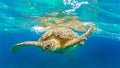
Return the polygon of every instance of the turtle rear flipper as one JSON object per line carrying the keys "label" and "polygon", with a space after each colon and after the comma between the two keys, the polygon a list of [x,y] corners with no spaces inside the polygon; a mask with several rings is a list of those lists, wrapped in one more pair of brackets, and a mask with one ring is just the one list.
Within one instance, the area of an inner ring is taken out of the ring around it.
{"label": "turtle rear flipper", "polygon": [[14,53],[18,51],[24,47],[29,46],[40,46],[40,42],[32,41],[26,41],[28,42],[24,42],[16,44],[13,46],[11,52]]}

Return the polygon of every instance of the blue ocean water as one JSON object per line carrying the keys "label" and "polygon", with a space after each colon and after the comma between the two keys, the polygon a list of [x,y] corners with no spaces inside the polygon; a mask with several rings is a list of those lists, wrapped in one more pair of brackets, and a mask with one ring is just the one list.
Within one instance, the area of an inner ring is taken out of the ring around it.
{"label": "blue ocean water", "polygon": [[[118,0],[0,0],[0,68],[120,68],[120,18],[120,1]],[[32,28],[38,24],[36,20],[38,16],[42,17],[46,16],[45,12],[51,12],[62,11],[64,10],[66,15],[77,16],[79,16],[79,20],[85,22],[90,22],[94,23],[96,27],[95,31],[91,34],[85,42],[85,45],[77,49],[73,52],[69,52],[65,54],[56,54],[46,53],[39,50],[38,48],[34,47],[27,47],[20,50],[19,52],[15,53],[11,53],[11,49],[14,44],[25,41],[29,41],[29,40],[33,41],[37,41],[39,38],[44,32],[40,32]]]}

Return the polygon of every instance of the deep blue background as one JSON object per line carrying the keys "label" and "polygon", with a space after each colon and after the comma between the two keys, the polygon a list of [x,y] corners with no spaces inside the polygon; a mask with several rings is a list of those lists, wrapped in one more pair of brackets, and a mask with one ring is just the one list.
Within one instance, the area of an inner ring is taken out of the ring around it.
{"label": "deep blue background", "polygon": [[85,45],[79,48],[75,51],[70,53],[69,52],[65,54],[51,54],[40,51],[38,48],[34,47],[27,47],[22,49],[18,52],[13,54],[10,52],[11,47],[15,44],[19,42],[30,40],[37,40],[41,34],[37,35],[28,31],[22,31],[24,32],[12,33],[4,33],[0,34],[0,68],[119,68],[120,66],[120,48],[119,41],[115,40],[113,40],[101,37],[90,36],[89,35],[88,40],[85,41]]}

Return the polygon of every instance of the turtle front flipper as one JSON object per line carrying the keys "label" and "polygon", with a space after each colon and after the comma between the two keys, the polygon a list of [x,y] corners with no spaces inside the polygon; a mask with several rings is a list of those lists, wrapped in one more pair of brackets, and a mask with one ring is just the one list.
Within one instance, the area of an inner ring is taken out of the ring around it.
{"label": "turtle front flipper", "polygon": [[65,45],[64,47],[65,47],[75,44],[84,40],[92,33],[95,28],[95,26],[91,23],[89,23],[90,28],[82,35],[78,37],[80,38],[77,38],[73,40],[72,40]]}
{"label": "turtle front flipper", "polygon": [[36,46],[40,47],[40,42],[32,41],[26,41],[28,42],[24,42],[16,44],[13,46],[11,52],[14,53],[18,51],[22,48],[26,46]]}

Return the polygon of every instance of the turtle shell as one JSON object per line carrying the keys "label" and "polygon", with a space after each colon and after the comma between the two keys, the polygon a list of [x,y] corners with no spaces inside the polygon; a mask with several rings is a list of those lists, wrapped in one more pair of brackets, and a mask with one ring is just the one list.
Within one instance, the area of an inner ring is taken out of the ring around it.
{"label": "turtle shell", "polygon": [[80,37],[70,29],[66,27],[56,27],[54,28],[53,28],[44,33],[44,35],[37,41],[44,41],[51,37],[54,37],[52,36],[59,38],[63,40],[71,40],[75,38],[76,38]]}

